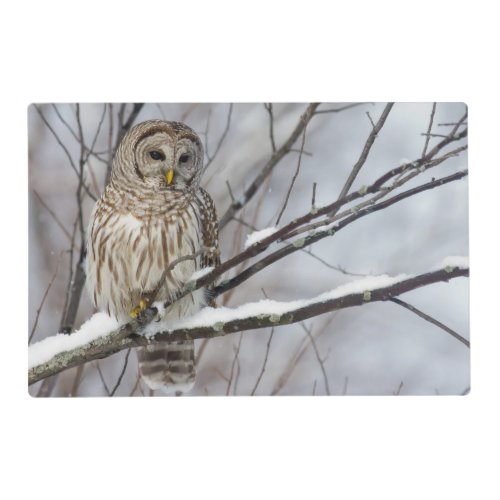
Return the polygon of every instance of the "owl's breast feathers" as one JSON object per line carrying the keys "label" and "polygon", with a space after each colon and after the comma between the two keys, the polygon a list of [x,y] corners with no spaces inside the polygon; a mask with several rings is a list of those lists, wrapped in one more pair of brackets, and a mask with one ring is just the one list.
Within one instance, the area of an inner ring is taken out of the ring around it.
{"label": "owl's breast feathers", "polygon": [[[144,295],[156,289],[164,271],[173,261],[181,257],[194,256],[177,264],[166,274],[164,283],[160,288],[155,299],[160,300],[172,299],[189,279],[193,272],[203,267],[216,265],[220,262],[218,247],[218,223],[213,203],[207,192],[201,189],[189,193],[173,191],[146,193],[135,193],[126,189],[116,190],[110,184],[94,209],[88,226],[87,261],[87,284],[95,306],[119,318],[126,319]],[[177,314],[184,315],[187,311],[181,310]]]}

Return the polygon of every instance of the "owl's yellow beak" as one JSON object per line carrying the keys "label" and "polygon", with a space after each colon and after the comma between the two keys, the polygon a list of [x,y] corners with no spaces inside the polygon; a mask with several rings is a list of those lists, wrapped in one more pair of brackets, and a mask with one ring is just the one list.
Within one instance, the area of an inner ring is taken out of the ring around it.
{"label": "owl's yellow beak", "polygon": [[173,179],[174,174],[174,170],[172,169],[168,169],[166,175],[167,186],[168,185],[170,185]]}

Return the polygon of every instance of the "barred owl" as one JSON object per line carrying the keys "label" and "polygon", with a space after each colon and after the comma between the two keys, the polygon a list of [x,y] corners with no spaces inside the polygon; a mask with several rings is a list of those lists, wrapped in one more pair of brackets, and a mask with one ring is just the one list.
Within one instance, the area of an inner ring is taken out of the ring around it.
{"label": "barred owl", "polygon": [[[192,129],[182,123],[153,120],[141,123],[129,130],[123,138],[113,160],[110,181],[91,215],[87,235],[87,286],[94,305],[121,320],[128,320],[147,306],[147,298],[157,287],[164,271],[174,260],[186,256],[197,256],[178,263],[167,274],[156,296],[156,300],[172,300],[195,271],[219,263],[218,224],[214,204],[209,194],[199,186],[203,170],[203,148],[200,139]],[[182,393],[192,388],[195,380],[194,341],[156,343],[138,349],[139,371],[146,384],[152,389],[160,388],[169,393]],[[164,321],[174,320],[193,314],[209,301],[209,291],[199,289],[172,304],[165,312]]]}

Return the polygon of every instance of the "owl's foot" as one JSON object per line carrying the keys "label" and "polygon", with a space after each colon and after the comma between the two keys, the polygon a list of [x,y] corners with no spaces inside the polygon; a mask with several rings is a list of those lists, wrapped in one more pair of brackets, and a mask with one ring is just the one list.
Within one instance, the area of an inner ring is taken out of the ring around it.
{"label": "owl's foot", "polygon": [[133,319],[137,318],[140,313],[148,307],[149,301],[148,299],[144,298],[143,298],[139,301],[139,305],[133,309],[130,313],[130,315]]}

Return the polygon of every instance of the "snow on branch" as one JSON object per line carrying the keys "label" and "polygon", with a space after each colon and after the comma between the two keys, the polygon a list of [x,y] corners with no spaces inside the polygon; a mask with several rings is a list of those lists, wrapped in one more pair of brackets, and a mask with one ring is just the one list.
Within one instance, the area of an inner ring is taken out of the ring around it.
{"label": "snow on branch", "polygon": [[270,236],[275,233],[278,229],[274,226],[272,226],[249,234],[246,239],[244,247],[246,249],[253,245]]}
{"label": "snow on branch", "polygon": [[266,300],[242,305],[234,309],[226,308],[206,308],[191,317],[172,324],[168,332],[157,333],[153,337],[140,335],[156,316],[156,310],[152,308],[146,310],[139,318],[121,326],[103,313],[98,313],[85,323],[80,330],[69,336],[60,334],[45,339],[29,347],[29,384],[33,383],[72,367],[94,360],[106,357],[124,349],[146,345],[156,341],[211,338],[236,332],[285,325],[297,322],[332,311],[378,301],[386,300],[420,287],[462,276],[468,276],[469,269],[464,257],[453,257],[445,260],[445,266],[437,270],[416,276],[402,275],[391,277],[386,275],[366,277],[343,285],[310,299],[285,302]]}

